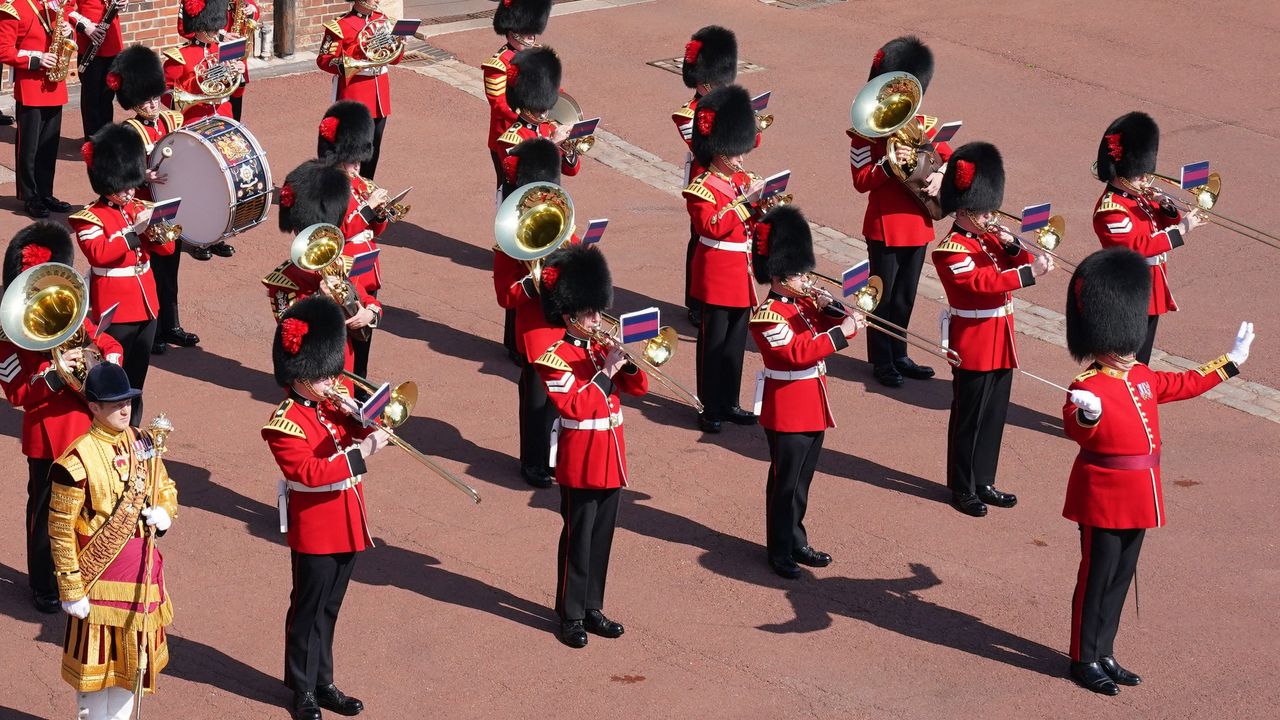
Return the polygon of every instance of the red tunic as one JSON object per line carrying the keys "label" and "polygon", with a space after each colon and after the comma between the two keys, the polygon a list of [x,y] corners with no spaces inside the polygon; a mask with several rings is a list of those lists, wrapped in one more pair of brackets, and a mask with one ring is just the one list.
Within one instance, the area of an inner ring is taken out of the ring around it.
{"label": "red tunic", "polygon": [[1036,283],[1030,266],[1035,256],[1023,249],[1011,254],[1004,247],[998,235],[989,232],[978,236],[954,226],[950,235],[932,252],[932,259],[950,305],[949,332],[942,340],[961,357],[960,369],[986,371],[1017,367],[1012,306],[1012,291]]}
{"label": "red tunic", "polygon": [[556,480],[562,486],[581,489],[606,489],[622,487],[627,484],[626,458],[621,406],[618,391],[637,396],[647,393],[648,379],[644,371],[629,365],[610,379],[601,372],[606,351],[594,343],[565,334],[563,340],[552,345],[534,364],[548,391],[548,396],[558,409],[558,445],[555,451]]}
{"label": "red tunic", "polygon": [[[515,310],[515,334],[517,350],[531,363],[537,360],[547,348],[564,336],[564,327],[548,324],[542,309],[540,296],[531,278],[526,282],[530,275],[528,265],[516,260],[495,248],[493,276],[495,292],[498,304],[504,309]],[[574,233],[567,244],[579,244],[579,238]]]}
{"label": "red tunic", "polygon": [[1184,244],[1184,239],[1178,225],[1182,215],[1175,209],[1172,215],[1165,213],[1158,205],[1141,196],[1136,196],[1109,185],[1098,202],[1093,217],[1093,226],[1103,248],[1121,246],[1130,248],[1146,258],[1151,271],[1152,293],[1148,311],[1149,316],[1164,314],[1178,309],[1168,285],[1166,266],[1167,252]]}
{"label": "red tunic", "polygon": [[[169,110],[163,110],[153,120],[147,120],[137,116],[125,120],[122,125],[134,129],[143,140],[145,150],[149,155],[153,150],[156,142],[171,132],[180,128],[183,123],[183,116],[179,113]],[[136,190],[136,197],[149,202],[153,199],[152,187],[149,183]]]}
{"label": "red tunic", "polygon": [[[864,218],[863,233],[865,239],[884,242],[889,247],[925,246],[934,239],[933,221],[915,197],[885,164],[886,138],[867,139],[850,130],[846,132],[851,139],[850,159],[853,184],[858,193],[868,193],[868,203]],[[927,138],[932,138],[936,133],[937,118],[918,114],[916,118],[923,126]],[[944,163],[951,157],[952,151],[946,143],[939,143],[935,148]]]}
{"label": "red tunic", "polygon": [[[24,455],[31,458],[55,460],[77,439],[88,431],[93,418],[83,397],[65,385],[53,369],[50,354],[22,349],[7,341],[0,341],[0,383],[9,402],[23,411],[21,447]],[[122,359],[122,347],[112,336],[103,334],[92,343],[98,347],[105,361],[120,364]],[[87,318],[82,326],[90,338],[97,332],[97,326]]]}
{"label": "red tunic", "polygon": [[151,255],[171,255],[175,250],[175,243],[157,244],[131,231],[133,223],[142,210],[142,202],[136,199],[122,209],[101,197],[94,203],[68,217],[80,248],[90,264],[90,292],[92,315],[95,319],[113,305],[118,305],[112,321],[116,323],[144,322],[158,317],[158,302],[155,281],[150,268]]}
{"label": "red tunic", "polygon": [[[244,0],[247,16],[256,21],[260,20],[261,12],[256,0]],[[249,73],[248,58],[246,57],[242,84],[232,95],[232,97],[242,97],[250,80]],[[193,40],[196,33],[186,32],[183,22],[183,13],[177,13],[177,34],[185,40]],[[235,19],[234,17],[236,0],[231,0],[228,4],[227,22],[223,29],[230,33]]]}
{"label": "red tunic", "polygon": [[1161,482],[1159,404],[1196,397],[1238,373],[1236,365],[1223,356],[1199,369],[1180,372],[1156,372],[1140,362],[1126,373],[1097,363],[1074,380],[1069,389],[1090,391],[1102,401],[1102,413],[1097,419],[1090,421],[1068,400],[1062,408],[1066,434],[1080,444],[1080,452],[1073,464],[1067,488],[1063,517],[1083,525],[1112,529],[1154,528],[1165,524]]}
{"label": "red tunic", "polygon": [[[105,15],[112,0],[68,0],[67,5],[68,15],[76,29],[76,41],[80,54],[86,53],[92,45],[90,35]],[[97,55],[101,58],[112,58],[123,49],[120,14],[117,12],[110,25]]]}
{"label": "red tunic", "polygon": [[[555,123],[545,122],[536,125],[519,119],[509,127],[497,140],[495,149],[503,158],[508,151],[528,139],[543,138],[550,138],[556,129]],[[565,154],[563,148],[558,148],[561,156],[561,176],[575,176],[579,173],[581,166],[581,157],[576,154],[571,157]]]}
{"label": "red tunic", "polygon": [[315,403],[291,392],[291,397],[279,405],[261,431],[288,485],[288,544],[296,553],[329,554],[360,551],[371,545],[361,479],[367,468],[358,444],[373,431],[326,403]]}
{"label": "red tunic", "polygon": [[[348,258],[378,249],[377,239],[387,227],[388,222],[384,220],[369,222],[364,215],[374,216],[373,210],[366,207],[365,199],[371,192],[371,187],[367,180],[357,175],[350,176],[351,188],[349,204],[341,226],[346,241],[343,248],[343,255]],[[355,277],[353,281],[363,295],[371,297],[381,288],[380,255],[372,270]]]}
{"label": "red tunic", "polygon": [[693,230],[701,237],[693,258],[690,291],[693,297],[707,304],[727,307],[748,308],[757,305],[756,287],[751,269],[751,243],[755,220],[753,207],[745,203],[715,219],[718,213],[745,192],[750,180],[744,176],[735,180],[715,172],[705,172],[699,176],[683,191]]}
{"label": "red tunic", "polygon": [[842,318],[819,310],[811,299],[794,299],[771,293],[752,317],[749,328],[763,359],[765,369],[757,378],[757,411],[763,428],[781,432],[818,432],[835,426],[828,399],[824,358],[848,346],[848,341],[839,326]]}
{"label": "red tunic", "polygon": [[[335,75],[337,100],[353,100],[365,104],[374,118],[382,118],[391,115],[391,100],[388,70],[386,66],[364,69],[347,79],[342,73],[340,57],[361,60],[367,59],[359,46],[358,37],[363,27],[369,22],[388,18],[383,13],[375,12],[366,18],[353,10],[347,14],[324,22],[325,32],[316,64],[321,70]],[[394,65],[400,63],[401,55],[397,55],[389,64]]]}
{"label": "red tunic", "polygon": [[[192,41],[189,45],[165,50],[163,68],[167,86],[172,92],[175,88],[194,95],[202,94],[197,82],[195,68],[207,54],[217,54],[218,43],[205,45]],[[230,119],[233,115],[229,99],[216,104],[210,102],[194,104],[183,110],[184,124],[190,124],[198,119],[212,115],[219,115]],[[173,107],[172,98],[167,95],[164,99],[166,106]]]}
{"label": "red tunic", "polygon": [[[49,30],[64,19],[69,8],[65,7],[59,13],[38,0],[18,0],[0,3],[0,62],[15,68],[13,90],[15,102],[21,105],[45,107],[65,105],[69,100],[65,82],[48,82],[45,69],[40,67],[40,60],[31,53],[43,53],[49,49],[50,37]],[[71,63],[77,62],[73,56]]]}
{"label": "red tunic", "polygon": [[490,107],[490,121],[488,130],[487,147],[494,152],[505,150],[498,143],[498,138],[518,120],[518,114],[508,105],[506,97],[507,68],[516,51],[505,43],[496,53],[482,64],[482,69],[486,98]]}

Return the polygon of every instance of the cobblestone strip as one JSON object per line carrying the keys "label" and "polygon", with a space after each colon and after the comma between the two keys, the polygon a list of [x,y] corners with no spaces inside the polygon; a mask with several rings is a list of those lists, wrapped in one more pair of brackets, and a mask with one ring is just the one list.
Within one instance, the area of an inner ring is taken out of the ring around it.
{"label": "cobblestone strip", "polygon": [[[683,188],[683,169],[605,130],[596,132],[597,141],[590,154],[591,159],[664,192],[679,194]],[[1222,384],[1205,394],[1205,398],[1264,419],[1280,424],[1280,391],[1258,383],[1236,380]],[[1058,311],[1015,298],[1016,326],[1019,333],[1065,348],[1065,316]],[[866,243],[829,226],[811,223],[816,254],[826,258],[840,267],[847,267],[866,258]],[[483,100],[481,71],[455,59],[412,69]],[[1191,369],[1199,367],[1208,358],[1198,361],[1185,358],[1155,349],[1151,365],[1158,367],[1162,364],[1173,369]],[[920,294],[936,301],[943,301],[944,291],[932,266],[926,263],[919,287]]]}

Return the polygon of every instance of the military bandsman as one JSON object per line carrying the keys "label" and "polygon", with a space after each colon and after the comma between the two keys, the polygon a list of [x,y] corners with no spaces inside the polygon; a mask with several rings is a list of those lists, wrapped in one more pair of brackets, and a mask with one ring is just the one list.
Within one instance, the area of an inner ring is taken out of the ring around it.
{"label": "military bandsman", "polygon": [[518,112],[507,101],[507,70],[516,53],[526,49],[540,47],[538,38],[546,30],[551,8],[551,0],[503,0],[494,11],[493,28],[496,33],[505,37],[506,43],[481,65],[486,97],[490,107],[490,118],[487,141],[495,172],[497,191],[500,197],[504,179],[502,163],[504,149],[497,141],[518,119]]}

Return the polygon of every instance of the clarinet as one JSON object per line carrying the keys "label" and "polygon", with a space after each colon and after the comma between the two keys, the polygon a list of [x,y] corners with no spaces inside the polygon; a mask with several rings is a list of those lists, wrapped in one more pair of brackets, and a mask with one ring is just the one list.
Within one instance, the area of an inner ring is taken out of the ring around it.
{"label": "clarinet", "polygon": [[[77,70],[78,74],[83,74],[87,66],[95,59],[99,52],[102,45],[105,41],[107,33],[104,33],[99,40],[91,40],[90,46],[81,57],[78,62]],[[99,24],[105,24],[110,25],[118,13],[120,6],[112,1]]]}

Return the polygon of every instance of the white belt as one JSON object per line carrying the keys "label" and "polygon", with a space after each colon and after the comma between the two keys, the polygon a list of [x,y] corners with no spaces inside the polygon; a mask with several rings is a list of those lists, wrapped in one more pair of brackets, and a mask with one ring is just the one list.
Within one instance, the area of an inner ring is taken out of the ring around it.
{"label": "white belt", "polygon": [[91,267],[92,274],[97,276],[114,277],[131,277],[141,275],[149,271],[150,267],[149,261],[139,266],[133,266],[122,268],[117,268]]}
{"label": "white belt", "polygon": [[1167,253],[1161,253],[1157,255],[1145,258],[1146,264],[1150,266],[1155,266],[1167,263]]}
{"label": "white belt", "polygon": [[559,421],[560,426],[565,429],[586,430],[598,431],[607,430],[620,426],[623,422],[622,414],[620,412],[612,414],[607,418],[600,418],[578,421],[562,418]]}
{"label": "white belt", "polygon": [[750,242],[734,242],[720,241],[705,237],[699,237],[700,243],[710,248],[728,251],[737,252],[749,253],[751,246]]}
{"label": "white belt", "polygon": [[997,308],[988,309],[970,310],[954,308],[949,308],[949,314],[953,316],[974,319],[981,319],[1002,317],[1011,315],[1013,311],[1011,303]]}
{"label": "white belt", "polygon": [[774,370],[767,368],[763,370],[764,377],[771,379],[788,381],[812,379],[817,378],[826,374],[825,362],[820,362],[816,365],[805,369],[792,371]]}
{"label": "white belt", "polygon": [[343,491],[353,488],[362,482],[362,476],[344,479],[345,480],[321,486],[310,486],[293,481],[286,481],[286,486],[290,491],[306,493],[317,493],[337,491]]}
{"label": "white belt", "polygon": [[362,69],[355,74],[365,76],[377,76],[387,72],[387,68],[384,66],[380,66],[376,67],[371,67]]}

